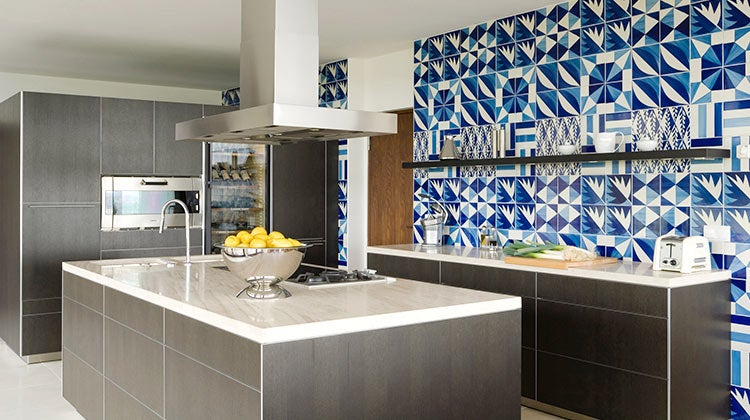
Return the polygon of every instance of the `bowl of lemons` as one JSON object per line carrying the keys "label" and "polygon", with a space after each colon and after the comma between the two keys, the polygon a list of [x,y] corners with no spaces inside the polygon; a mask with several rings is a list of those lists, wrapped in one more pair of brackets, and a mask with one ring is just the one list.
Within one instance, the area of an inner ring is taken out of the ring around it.
{"label": "bowl of lemons", "polygon": [[292,238],[285,237],[283,233],[276,231],[269,232],[263,227],[257,227],[250,231],[243,230],[228,236],[222,244],[215,244],[221,251],[222,257],[230,272],[252,284],[245,291],[250,298],[267,299],[288,296],[288,292],[276,285],[291,276],[297,269],[301,263],[306,251],[311,245],[304,244]]}

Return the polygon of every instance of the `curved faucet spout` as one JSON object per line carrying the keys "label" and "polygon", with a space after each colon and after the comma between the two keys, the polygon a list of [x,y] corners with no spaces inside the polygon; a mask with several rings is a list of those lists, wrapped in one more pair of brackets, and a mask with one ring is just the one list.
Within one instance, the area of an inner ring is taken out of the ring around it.
{"label": "curved faucet spout", "polygon": [[185,216],[186,247],[186,258],[185,265],[191,265],[190,254],[190,233],[189,229],[190,225],[190,214],[189,210],[187,206],[183,201],[177,199],[173,199],[166,202],[163,206],[161,212],[161,216],[159,232],[161,235],[165,227],[165,222],[166,212],[169,207],[176,204],[180,205],[183,208]]}

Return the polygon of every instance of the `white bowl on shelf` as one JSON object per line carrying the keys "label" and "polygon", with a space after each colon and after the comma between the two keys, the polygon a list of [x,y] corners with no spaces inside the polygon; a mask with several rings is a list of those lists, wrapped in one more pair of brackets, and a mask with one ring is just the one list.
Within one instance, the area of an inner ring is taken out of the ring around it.
{"label": "white bowl on shelf", "polygon": [[637,140],[636,144],[639,151],[650,151],[655,150],[658,144],[658,142],[647,137]]}
{"label": "white bowl on shelf", "polygon": [[576,151],[576,145],[572,144],[560,144],[562,145],[558,145],[557,149],[560,155],[570,155],[575,153]]}

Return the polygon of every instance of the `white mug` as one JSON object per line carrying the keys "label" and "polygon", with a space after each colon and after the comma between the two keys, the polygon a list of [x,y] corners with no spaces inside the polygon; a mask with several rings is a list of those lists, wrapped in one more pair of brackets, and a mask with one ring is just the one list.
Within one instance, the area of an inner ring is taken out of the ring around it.
{"label": "white mug", "polygon": [[[616,152],[624,142],[624,134],[620,132],[599,132],[594,139],[594,145],[596,153],[609,153]],[[618,134],[621,138],[619,142],[616,141]]]}

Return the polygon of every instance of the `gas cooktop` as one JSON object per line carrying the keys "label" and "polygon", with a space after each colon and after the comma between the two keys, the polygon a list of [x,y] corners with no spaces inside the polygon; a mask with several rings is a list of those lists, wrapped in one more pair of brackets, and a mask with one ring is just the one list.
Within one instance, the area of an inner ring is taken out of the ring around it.
{"label": "gas cooktop", "polygon": [[388,279],[384,276],[376,275],[374,270],[355,270],[351,271],[339,270],[323,270],[325,271],[315,272],[311,271],[299,274],[295,277],[290,278],[287,281],[308,286],[339,285],[375,281],[385,281]]}

